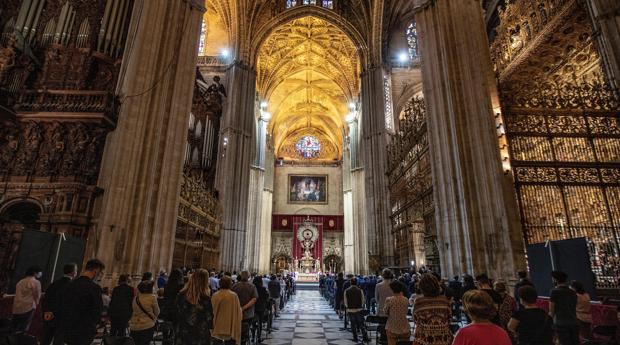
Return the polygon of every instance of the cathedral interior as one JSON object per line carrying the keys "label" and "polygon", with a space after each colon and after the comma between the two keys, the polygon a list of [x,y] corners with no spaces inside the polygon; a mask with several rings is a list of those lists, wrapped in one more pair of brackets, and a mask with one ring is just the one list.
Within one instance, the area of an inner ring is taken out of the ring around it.
{"label": "cathedral interior", "polygon": [[424,267],[446,276],[484,273],[513,282],[518,270],[529,269],[533,276],[558,268],[581,267],[593,280],[599,295],[619,295],[620,267],[620,2],[610,0],[2,0],[0,12],[0,290],[9,291],[33,262],[45,268],[43,280],[49,283],[58,273],[58,262],[81,262],[95,257],[106,263],[106,278],[115,281],[120,274],[198,267],[266,273],[288,271],[309,279],[318,272],[374,273],[385,267],[405,270]]}

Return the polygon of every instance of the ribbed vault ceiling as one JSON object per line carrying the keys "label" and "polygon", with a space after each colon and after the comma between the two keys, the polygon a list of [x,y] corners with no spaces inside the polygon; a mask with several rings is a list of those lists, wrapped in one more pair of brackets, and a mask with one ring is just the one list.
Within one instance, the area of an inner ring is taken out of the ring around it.
{"label": "ribbed vault ceiling", "polygon": [[[332,157],[320,156],[324,160],[342,159],[342,151],[343,132],[345,128],[345,118],[348,113],[348,103],[355,100],[359,91],[359,58],[356,48],[348,36],[336,26],[316,17],[308,16],[291,21],[275,29],[265,41],[261,47],[257,62],[257,87],[261,98],[268,102],[268,111],[272,114],[269,129],[274,141],[277,157],[288,156],[292,150],[283,147],[295,142],[296,138],[308,134],[314,135],[330,146],[337,148]],[[283,157],[289,159],[295,157]]]}

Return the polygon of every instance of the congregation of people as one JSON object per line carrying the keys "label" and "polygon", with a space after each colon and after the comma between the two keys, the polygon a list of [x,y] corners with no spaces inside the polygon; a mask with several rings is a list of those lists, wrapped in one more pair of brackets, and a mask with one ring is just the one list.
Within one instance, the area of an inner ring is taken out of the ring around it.
{"label": "congregation of people", "polygon": [[370,341],[367,328],[372,324],[377,324],[377,343],[392,345],[410,344],[418,345],[575,345],[587,343],[591,336],[590,296],[585,290],[583,284],[577,281],[569,281],[566,273],[557,270],[550,273],[554,288],[549,293],[549,310],[543,310],[539,305],[539,292],[525,272],[520,272],[512,294],[508,291],[507,284],[501,280],[493,281],[485,274],[456,276],[449,281],[441,278],[437,273],[424,270],[409,272],[397,276],[390,269],[385,269],[381,275],[364,276],[360,275],[329,274],[320,277],[320,292],[344,321],[344,327],[351,330],[354,340]]}
{"label": "congregation of people", "polygon": [[[51,284],[43,295],[40,281],[43,270],[32,266],[17,284],[12,309],[11,331],[15,334],[25,334],[34,318],[40,317],[43,324],[41,345],[90,345],[103,330],[103,343],[113,343],[115,339],[130,339],[136,345],[150,345],[158,332],[162,344],[204,345],[262,343],[264,335],[274,330],[273,321],[295,292],[295,282],[292,275],[284,274],[263,275],[200,269],[175,269],[168,275],[164,270],[156,277],[146,271],[136,284],[128,274],[118,276],[118,285],[112,289],[99,286],[105,267],[101,260],[91,259],[80,273],[76,264],[64,264],[62,277]],[[379,276],[321,274],[319,280],[319,290],[344,322],[344,329],[350,329],[354,342],[371,342],[368,324],[376,324],[376,343],[391,345],[576,345],[589,338],[592,324],[590,297],[579,281],[569,281],[566,273],[555,270],[550,274],[554,287],[550,292],[548,312],[538,306],[539,292],[524,272],[519,272],[513,293],[509,293],[506,283],[500,280],[494,281],[485,274],[457,276],[446,282],[437,273],[423,270],[397,274],[386,268]]]}
{"label": "congregation of people", "polygon": [[[87,262],[80,274],[76,264],[64,264],[63,276],[48,286],[43,295],[40,280],[43,271],[37,267],[31,267],[17,284],[12,308],[11,331],[14,335],[28,335],[28,331],[35,318],[40,317],[43,324],[40,345],[91,345],[97,336],[105,344],[144,345],[153,344],[157,333],[162,344],[204,345],[215,344],[237,345],[262,342],[265,334],[274,330],[273,321],[294,293],[295,283],[290,275],[250,275],[248,271],[228,272],[201,269],[189,270],[174,269],[168,276],[163,270],[155,279],[151,272],[145,272],[135,285],[128,274],[118,276],[118,285],[111,289],[99,286],[105,267],[101,261],[93,259]],[[21,337],[17,342],[24,342],[25,337]]]}

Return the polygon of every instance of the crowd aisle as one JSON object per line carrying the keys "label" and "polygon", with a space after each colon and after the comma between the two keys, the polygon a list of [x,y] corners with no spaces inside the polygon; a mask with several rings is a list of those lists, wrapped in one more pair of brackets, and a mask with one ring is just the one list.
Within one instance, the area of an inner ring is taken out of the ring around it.
{"label": "crowd aisle", "polygon": [[344,345],[357,344],[352,339],[351,332],[343,330],[344,323],[339,318],[335,311],[321,295],[318,290],[298,290],[282,311],[280,316],[273,325],[279,330],[273,332],[268,339],[264,340],[262,344],[273,345]]}

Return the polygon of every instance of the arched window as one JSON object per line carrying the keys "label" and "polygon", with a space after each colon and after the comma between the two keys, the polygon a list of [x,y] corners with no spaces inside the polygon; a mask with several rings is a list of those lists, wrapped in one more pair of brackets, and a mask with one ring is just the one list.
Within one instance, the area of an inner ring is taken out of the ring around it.
{"label": "arched window", "polygon": [[322,7],[330,9],[333,9],[333,0],[322,0]]}
{"label": "arched window", "polygon": [[419,46],[417,30],[417,25],[415,21],[407,27],[406,34],[410,59],[413,60],[419,57]]}
{"label": "arched window", "polygon": [[203,19],[201,29],[200,39],[199,44],[198,55],[203,55],[205,50],[206,40],[207,29],[206,20]]}
{"label": "arched window", "polygon": [[306,5],[316,5],[316,0],[303,0],[303,4]]}
{"label": "arched window", "polygon": [[297,0],[287,0],[286,3],[286,9],[291,8],[297,5]]}
{"label": "arched window", "polygon": [[385,113],[385,128],[390,132],[394,131],[394,122],[393,107],[392,98],[391,81],[388,76],[384,76],[384,91]]}

